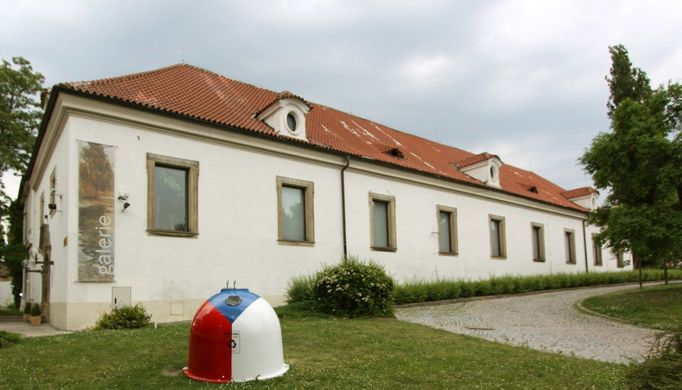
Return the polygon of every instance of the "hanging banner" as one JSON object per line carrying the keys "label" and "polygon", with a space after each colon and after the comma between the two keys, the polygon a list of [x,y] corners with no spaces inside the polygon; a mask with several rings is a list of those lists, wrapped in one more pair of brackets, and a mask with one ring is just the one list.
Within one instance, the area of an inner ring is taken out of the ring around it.
{"label": "hanging banner", "polygon": [[82,282],[109,282],[114,281],[114,272],[115,268],[114,255],[115,198],[114,193],[114,155],[115,147],[106,145],[82,141],[78,141],[79,161],[79,214],[78,221],[79,225],[78,244],[78,280]]}

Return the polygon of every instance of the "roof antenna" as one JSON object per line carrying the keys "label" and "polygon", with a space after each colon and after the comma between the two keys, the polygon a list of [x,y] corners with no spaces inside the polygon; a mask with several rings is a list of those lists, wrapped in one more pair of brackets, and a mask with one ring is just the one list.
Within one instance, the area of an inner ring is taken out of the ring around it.
{"label": "roof antenna", "polygon": [[184,41],[183,39],[181,46],[181,63],[185,64],[184,63]]}

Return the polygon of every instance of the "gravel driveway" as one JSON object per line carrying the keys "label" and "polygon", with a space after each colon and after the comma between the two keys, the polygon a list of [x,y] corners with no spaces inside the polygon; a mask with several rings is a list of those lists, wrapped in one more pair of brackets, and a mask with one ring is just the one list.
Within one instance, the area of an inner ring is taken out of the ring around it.
{"label": "gravel driveway", "polygon": [[625,363],[642,361],[656,335],[656,331],[625,324],[581,313],[575,309],[574,304],[588,297],[632,288],[636,285],[587,288],[512,297],[498,298],[430,306],[418,306],[399,308],[395,317],[401,320],[422,324],[460,334],[483,338],[488,340],[540,350],[561,353],[610,362]]}

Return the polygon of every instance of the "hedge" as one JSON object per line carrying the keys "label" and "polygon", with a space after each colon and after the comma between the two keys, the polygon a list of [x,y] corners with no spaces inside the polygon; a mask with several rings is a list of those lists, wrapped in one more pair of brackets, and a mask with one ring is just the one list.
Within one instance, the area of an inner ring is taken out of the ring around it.
{"label": "hedge", "polygon": [[[499,276],[484,280],[445,279],[433,281],[418,280],[397,284],[394,288],[393,294],[394,302],[399,305],[404,304],[456,299],[479,296],[520,293],[565,288],[635,282],[639,280],[638,271],[619,271],[615,272],[598,272],[571,274],[565,273],[546,275],[516,276]],[[659,281],[664,279],[664,271],[657,269],[645,269],[641,278],[645,281]],[[673,269],[668,271],[669,280],[682,279],[682,270]]]}

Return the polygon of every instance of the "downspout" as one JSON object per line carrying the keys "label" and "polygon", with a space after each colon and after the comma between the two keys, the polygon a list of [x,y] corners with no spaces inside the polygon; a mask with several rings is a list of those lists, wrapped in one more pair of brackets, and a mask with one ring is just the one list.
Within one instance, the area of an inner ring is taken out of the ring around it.
{"label": "downspout", "polygon": [[350,160],[347,154],[345,157],[346,161],[346,164],[341,171],[341,198],[342,222],[343,244],[343,255],[344,259],[348,257],[347,246],[346,220],[345,189],[345,172],[350,164]]}
{"label": "downspout", "polygon": [[586,273],[589,273],[588,264],[588,254],[586,236],[586,220],[583,220],[582,223],[583,240],[584,244],[584,251],[585,265],[585,269]]}

